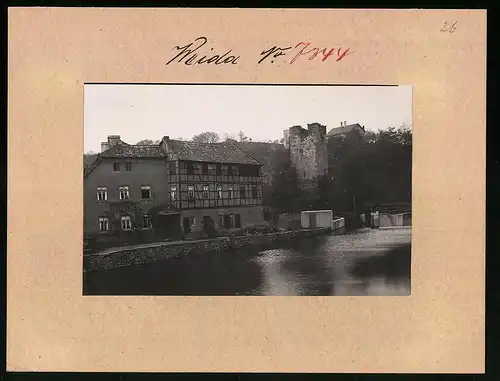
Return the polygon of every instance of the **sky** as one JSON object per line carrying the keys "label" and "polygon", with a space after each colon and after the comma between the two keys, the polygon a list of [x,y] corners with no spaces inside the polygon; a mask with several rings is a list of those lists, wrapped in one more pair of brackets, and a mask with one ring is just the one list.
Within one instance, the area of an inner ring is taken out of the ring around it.
{"label": "sky", "polygon": [[225,133],[236,135],[240,130],[254,141],[264,141],[281,139],[285,129],[298,124],[307,129],[307,123],[317,122],[327,126],[327,131],[340,126],[340,122],[359,123],[369,131],[412,124],[412,86],[387,87],[371,86],[277,86],[213,85],[114,85],[86,84],[84,88],[84,152],[100,152],[100,143],[107,140],[107,135],[120,135],[122,140],[132,145],[143,139],[159,140],[164,136],[189,140],[196,134],[209,131],[218,133],[223,140]]}

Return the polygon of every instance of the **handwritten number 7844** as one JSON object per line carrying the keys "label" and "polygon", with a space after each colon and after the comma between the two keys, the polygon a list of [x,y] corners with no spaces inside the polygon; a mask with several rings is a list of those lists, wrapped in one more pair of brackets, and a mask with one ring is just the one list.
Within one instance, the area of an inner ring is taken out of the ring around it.
{"label": "handwritten number 7844", "polygon": [[446,20],[443,25],[443,26],[440,31],[442,32],[446,32],[453,33],[456,29],[457,21],[456,21],[452,24],[450,26]]}

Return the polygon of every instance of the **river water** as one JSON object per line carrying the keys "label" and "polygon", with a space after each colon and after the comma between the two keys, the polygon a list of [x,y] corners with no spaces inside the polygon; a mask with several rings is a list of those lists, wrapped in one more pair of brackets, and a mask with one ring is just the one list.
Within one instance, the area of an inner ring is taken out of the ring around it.
{"label": "river water", "polygon": [[157,263],[89,273],[84,273],[84,295],[274,295],[278,296],[309,295],[341,295],[348,296],[371,295],[410,295],[411,241],[411,227],[381,229],[362,229],[342,235],[329,235],[313,238],[305,238],[279,248],[268,250],[248,248],[226,252],[195,254],[182,256]]}

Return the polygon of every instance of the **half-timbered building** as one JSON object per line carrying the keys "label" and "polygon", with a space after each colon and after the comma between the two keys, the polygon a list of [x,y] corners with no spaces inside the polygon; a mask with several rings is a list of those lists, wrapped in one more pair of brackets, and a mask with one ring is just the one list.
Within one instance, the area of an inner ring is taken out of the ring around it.
{"label": "half-timbered building", "polygon": [[267,214],[262,204],[262,181],[261,164],[237,145],[231,142],[213,143],[199,143],[187,141],[173,140],[166,136],[161,141],[160,148],[165,155],[168,169],[167,174],[171,206],[180,211],[181,225],[183,232],[188,234],[196,231],[246,228],[252,225],[264,223]]}

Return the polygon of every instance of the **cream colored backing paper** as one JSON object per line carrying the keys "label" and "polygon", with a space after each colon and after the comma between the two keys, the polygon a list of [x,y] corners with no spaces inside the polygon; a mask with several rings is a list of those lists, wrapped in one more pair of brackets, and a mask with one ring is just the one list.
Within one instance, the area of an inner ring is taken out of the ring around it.
{"label": "cream colored backing paper", "polygon": [[[9,13],[8,82],[8,299],[7,356],[9,370],[114,371],[360,372],[482,372],[484,368],[485,166],[486,11],[393,10],[85,9],[10,8]],[[146,83],[151,82],[389,84],[413,85],[413,128],[414,134],[412,284],[412,297],[82,297],[82,220],[83,84],[89,82]],[[241,57],[236,65],[211,65],[191,67],[181,64],[164,65],[173,55],[173,46],[188,43],[203,35],[222,53],[229,49]],[[260,52],[272,46],[292,46],[302,41],[320,48],[343,47],[355,52],[339,62],[301,59],[291,65],[285,62],[258,64]],[[453,33],[441,31],[445,22],[456,25]]]}

